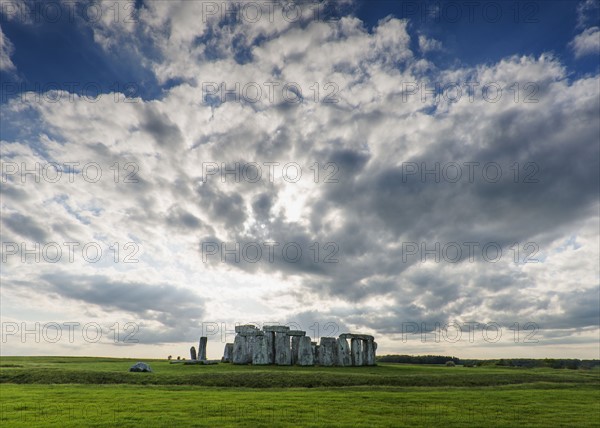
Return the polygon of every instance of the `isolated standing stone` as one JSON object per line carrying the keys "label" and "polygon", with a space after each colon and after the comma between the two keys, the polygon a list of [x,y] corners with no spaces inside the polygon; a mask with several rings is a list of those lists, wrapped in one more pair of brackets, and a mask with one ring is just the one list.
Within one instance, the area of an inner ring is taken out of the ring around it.
{"label": "isolated standing stone", "polygon": [[319,364],[323,366],[333,366],[336,361],[335,355],[337,354],[336,349],[336,339],[332,337],[321,337],[319,349]]}
{"label": "isolated standing stone", "polygon": [[233,348],[233,355],[232,362],[235,364],[246,364],[250,362],[248,357],[246,336],[242,336],[238,334],[234,339]]}
{"label": "isolated standing stone", "polygon": [[268,355],[268,340],[264,335],[254,336],[253,345],[252,364],[257,365],[265,365],[269,364]]}
{"label": "isolated standing stone", "polygon": [[298,346],[298,351],[297,364],[301,366],[310,366],[314,365],[314,361],[313,346],[311,342],[310,337],[305,336],[303,337],[299,337]]}
{"label": "isolated standing stone", "polygon": [[352,366],[361,366],[362,364],[362,356],[361,345],[362,339],[352,338],[351,341],[351,358]]}
{"label": "isolated standing stone", "polygon": [[197,358],[196,350],[194,346],[193,345],[190,349],[190,356],[191,360],[196,360]]}
{"label": "isolated standing stone", "polygon": [[232,362],[233,347],[233,343],[227,343],[224,349],[224,353],[221,361],[229,363]]}
{"label": "isolated standing stone", "polygon": [[198,354],[198,359],[201,360],[205,360],[207,359],[206,355],[207,337],[200,337],[199,343]]}
{"label": "isolated standing stone", "polygon": [[281,332],[275,332],[275,363],[278,365],[291,365],[291,360],[290,338],[287,333]]}
{"label": "isolated standing stone", "polygon": [[337,366],[351,366],[352,364],[350,353],[350,350],[348,342],[345,338],[337,338]]}

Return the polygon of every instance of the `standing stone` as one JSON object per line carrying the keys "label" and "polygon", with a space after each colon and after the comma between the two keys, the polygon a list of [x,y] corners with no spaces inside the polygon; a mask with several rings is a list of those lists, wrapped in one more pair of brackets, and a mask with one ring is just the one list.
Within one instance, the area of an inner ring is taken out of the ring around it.
{"label": "standing stone", "polygon": [[313,355],[313,359],[316,365],[318,362],[318,347],[317,342],[311,342],[311,346]]}
{"label": "standing stone", "polygon": [[247,347],[247,343],[246,336],[242,336],[238,334],[234,340],[233,346],[233,350],[232,354],[233,354],[232,362],[235,364],[246,364],[250,362],[248,358]]}
{"label": "standing stone", "polygon": [[275,333],[273,332],[267,331],[269,332],[265,332],[265,336],[267,344],[266,343],[268,355],[268,364],[275,364]]}
{"label": "standing stone", "polygon": [[333,366],[336,361],[336,339],[331,337],[321,337],[319,349],[319,364],[322,366]]}
{"label": "standing stone", "polygon": [[268,355],[268,342],[267,338],[263,335],[259,335],[254,337],[253,344],[252,365],[265,365],[269,364]]}
{"label": "standing stone", "polygon": [[368,365],[368,354],[367,343],[370,341],[368,340],[364,340],[363,338],[361,345],[361,359],[362,365]]}
{"label": "standing stone", "polygon": [[206,355],[207,337],[200,337],[198,352],[198,359],[201,360],[205,360],[207,359]]}
{"label": "standing stone", "polygon": [[228,363],[232,362],[233,354],[233,348],[234,344],[232,343],[227,343],[224,349],[224,353],[221,361],[227,363]]}
{"label": "standing stone", "polygon": [[290,365],[291,361],[290,336],[283,332],[275,332],[275,363],[278,365]]}
{"label": "standing stone", "polygon": [[367,358],[366,361],[366,365],[371,366],[376,365],[375,360],[375,348],[374,341],[370,340],[366,341],[366,347],[367,351],[366,354]]}
{"label": "standing stone", "polygon": [[245,349],[246,355],[246,359],[248,362],[252,362],[253,354],[253,346],[256,338],[257,337],[253,335],[249,335],[247,336],[246,337],[246,351]]}
{"label": "standing stone", "polygon": [[298,351],[297,364],[301,366],[310,366],[314,365],[314,361],[313,346],[311,342],[310,337],[305,336],[298,338]]}
{"label": "standing stone", "polygon": [[194,346],[193,345],[190,349],[190,356],[191,360],[196,360],[197,358],[196,350]]}
{"label": "standing stone", "polygon": [[346,339],[341,337],[337,339],[337,366],[351,366],[352,364],[349,345]]}
{"label": "standing stone", "polygon": [[362,364],[362,356],[361,345],[362,339],[352,338],[351,341],[351,358],[352,366],[361,366]]}
{"label": "standing stone", "polygon": [[292,336],[291,339],[291,364],[293,365],[297,364],[298,360],[298,354],[299,344],[301,337],[302,336]]}

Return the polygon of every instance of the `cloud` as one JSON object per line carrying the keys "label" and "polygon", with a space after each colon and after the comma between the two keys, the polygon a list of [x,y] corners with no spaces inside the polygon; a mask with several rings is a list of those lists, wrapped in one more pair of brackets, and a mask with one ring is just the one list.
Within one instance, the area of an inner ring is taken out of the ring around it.
{"label": "cloud", "polygon": [[3,32],[0,26],[0,71],[7,72],[15,72],[16,68],[10,57],[14,54],[14,46],[8,38]]}
{"label": "cloud", "polygon": [[574,38],[570,45],[574,52],[576,59],[587,55],[596,55],[600,54],[600,27],[590,27],[585,30]]}
{"label": "cloud", "polygon": [[[598,75],[572,78],[564,63],[551,55],[507,57],[491,63],[442,69],[423,55],[443,45],[422,36],[414,43],[408,21],[387,17],[371,28],[351,14],[330,23],[307,19],[291,23],[276,13],[273,22],[228,21],[217,16],[202,21],[202,2],[148,2],[137,10],[138,22],[125,24],[108,21],[88,23],[102,48],[128,56],[151,70],[159,82],[169,82],[158,99],[115,102],[114,94],[104,94],[94,103],[80,96],[62,96],[58,102],[13,99],[2,109],[6,116],[32,124],[30,132],[2,138],[2,159],[15,165],[78,162],[77,170],[58,181],[22,181],[16,173],[3,182],[3,218],[6,240],[97,242],[106,251],[101,262],[88,264],[77,253],[75,262],[24,264],[17,253],[3,267],[5,278],[34,292],[39,286],[62,300],[91,306],[103,318],[129,313],[148,325],[148,343],[185,340],[186,326],[206,320],[268,318],[292,320],[328,319],[345,329],[368,330],[391,340],[401,332],[402,322],[494,321],[509,327],[513,322],[536,321],[550,330],[585,331],[594,321],[598,250]],[[257,244],[264,249],[260,261],[216,255],[203,261],[202,242],[224,243],[227,249]],[[225,84],[230,91],[254,83],[264,92],[255,103],[236,93],[206,103],[205,83]],[[139,245],[138,264],[122,264],[126,243]],[[282,250],[286,243],[300,246],[303,256],[292,263]],[[299,103],[290,102],[284,84],[295,83]],[[99,181],[90,180],[93,162],[103,173]],[[263,243],[279,242],[271,260]],[[442,92],[458,82],[462,92]],[[120,263],[111,262],[118,242]],[[25,114],[35,114],[36,120],[24,120]],[[471,255],[467,243],[477,244]]]}

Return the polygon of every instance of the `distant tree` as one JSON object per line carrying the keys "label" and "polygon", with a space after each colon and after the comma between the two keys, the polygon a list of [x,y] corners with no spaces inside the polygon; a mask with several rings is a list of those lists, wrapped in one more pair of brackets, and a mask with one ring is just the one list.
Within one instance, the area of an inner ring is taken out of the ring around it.
{"label": "distant tree", "polygon": [[453,362],[455,361],[448,361],[444,364],[448,367],[454,367],[457,365]]}
{"label": "distant tree", "polygon": [[172,357],[170,354],[168,357],[169,362],[171,360],[172,358]]}
{"label": "distant tree", "polygon": [[181,360],[181,357],[179,356],[177,356],[177,360]]}

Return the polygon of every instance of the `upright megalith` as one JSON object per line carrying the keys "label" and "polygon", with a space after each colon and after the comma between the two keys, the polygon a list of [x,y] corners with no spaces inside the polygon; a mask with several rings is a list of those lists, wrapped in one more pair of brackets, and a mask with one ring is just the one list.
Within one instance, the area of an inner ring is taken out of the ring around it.
{"label": "upright megalith", "polygon": [[271,331],[267,331],[263,333],[265,337],[268,355],[267,357],[269,362],[269,364],[275,364],[275,333]]}
{"label": "upright megalith", "polygon": [[306,336],[298,337],[298,351],[297,364],[301,366],[310,366],[314,365],[314,361],[313,346],[311,342],[310,337]]}
{"label": "upright megalith", "polygon": [[234,344],[232,343],[227,343],[225,346],[223,356],[221,361],[227,363],[231,363],[233,358],[233,348]]}
{"label": "upright megalith", "polygon": [[269,364],[268,351],[268,341],[266,336],[262,335],[255,335],[254,338],[253,343],[252,364],[257,365],[265,365]]}
{"label": "upright megalith", "polygon": [[292,336],[291,339],[291,363],[292,365],[296,365],[298,361],[298,356],[299,344],[301,337],[299,336]]}
{"label": "upright megalith", "polygon": [[351,361],[353,366],[361,366],[362,364],[362,353],[361,344],[362,340],[357,338],[352,338],[351,341]]}
{"label": "upright megalith", "polygon": [[364,342],[364,343],[366,350],[365,354],[366,356],[366,361],[363,362],[365,365],[370,366],[376,365],[375,350],[375,342],[372,340],[368,340]]}
{"label": "upright megalith", "polygon": [[206,352],[207,342],[207,337],[200,337],[199,343],[198,354],[198,359],[203,361],[207,360]]}
{"label": "upright megalith", "polygon": [[191,360],[197,360],[197,357],[196,350],[194,346],[193,345],[190,349],[190,356]]}
{"label": "upright megalith", "polygon": [[242,336],[238,334],[234,339],[232,357],[232,362],[235,364],[247,364],[251,362],[251,359],[248,354],[247,349],[247,336]]}
{"label": "upright megalith", "polygon": [[296,330],[291,330],[286,333],[291,337],[291,364],[293,365],[297,364],[298,358],[298,350],[300,338],[306,335],[306,331]]}
{"label": "upright megalith", "polygon": [[323,366],[331,366],[335,365],[337,358],[337,343],[335,338],[331,337],[321,337],[319,348],[319,364]]}
{"label": "upright megalith", "polygon": [[287,333],[279,332],[275,332],[275,364],[280,365],[291,365],[291,358],[290,337]]}
{"label": "upright megalith", "polygon": [[341,337],[337,339],[337,366],[351,366],[352,364],[349,345],[347,339]]}

